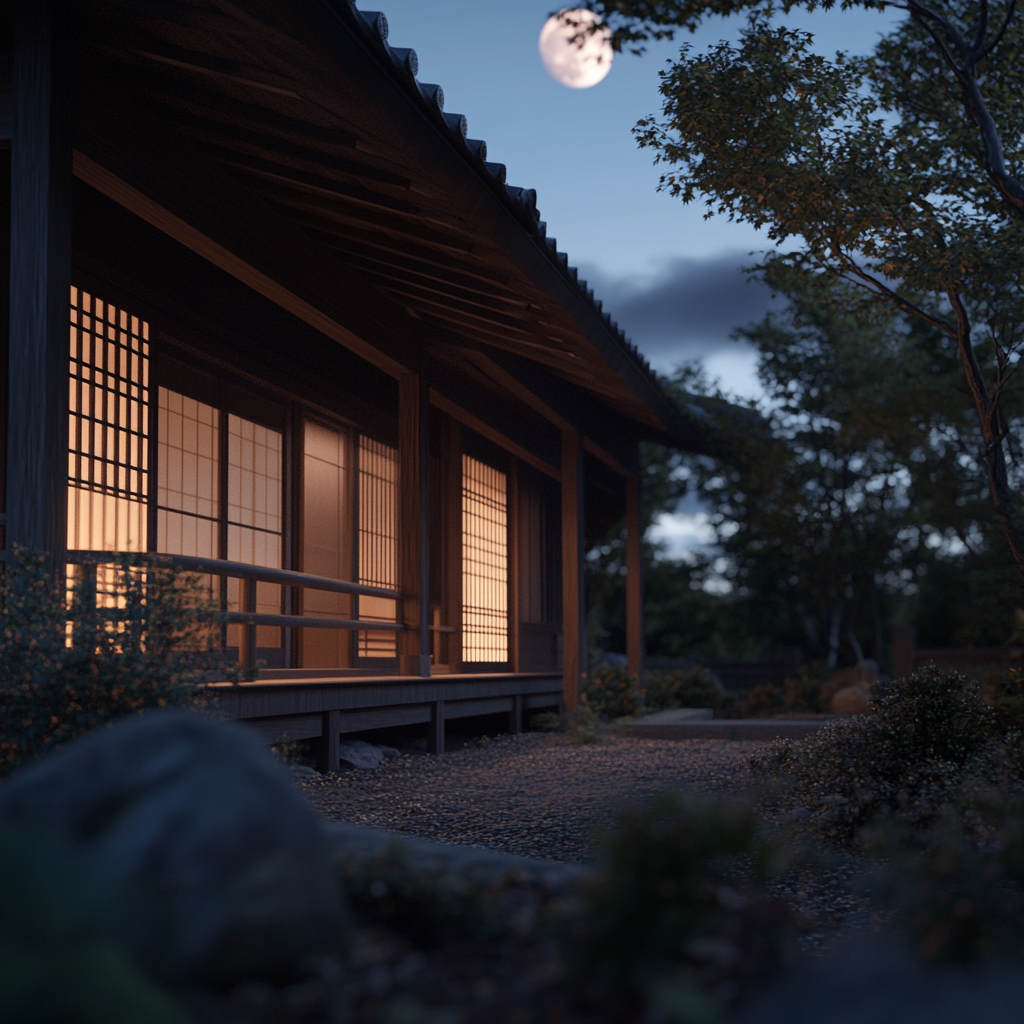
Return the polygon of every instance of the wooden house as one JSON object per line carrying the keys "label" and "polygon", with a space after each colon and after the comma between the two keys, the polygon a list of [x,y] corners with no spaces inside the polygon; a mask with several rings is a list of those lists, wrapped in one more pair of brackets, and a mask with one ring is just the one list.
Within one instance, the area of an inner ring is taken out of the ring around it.
{"label": "wooden house", "polygon": [[16,0],[0,23],[2,187],[10,193],[5,294],[4,495],[6,543],[46,551],[72,565],[95,564],[114,551],[160,553],[211,577],[230,619],[223,645],[255,679],[221,693],[226,710],[273,737],[320,738],[323,762],[332,764],[340,734],[401,723],[425,723],[432,750],[443,750],[445,719],[506,712],[515,731],[530,708],[573,708],[586,652],[583,591],[584,551],[624,514],[628,530],[628,659],[634,671],[642,659],[638,445],[643,438],[697,448],[697,432],[676,421],[651,372],[547,234],[532,189],[513,187],[459,114],[445,112],[441,87],[418,81],[416,53],[389,45],[386,19],[343,0]]}

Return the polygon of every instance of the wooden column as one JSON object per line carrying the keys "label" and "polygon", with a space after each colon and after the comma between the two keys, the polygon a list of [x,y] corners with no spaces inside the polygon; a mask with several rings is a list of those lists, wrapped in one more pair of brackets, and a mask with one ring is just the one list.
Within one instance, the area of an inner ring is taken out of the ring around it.
{"label": "wooden column", "polygon": [[446,563],[444,568],[445,590],[445,619],[448,626],[454,629],[453,633],[447,635],[448,663],[451,672],[456,673],[461,670],[462,654],[462,445],[461,424],[449,416],[442,447],[445,488],[444,512],[445,516],[445,555]]}
{"label": "wooden column", "polygon": [[421,434],[425,431],[421,414],[421,386],[418,374],[402,375],[399,381],[399,582],[403,594],[400,616],[407,629],[399,635],[400,670],[404,675],[430,676],[429,645],[423,650],[422,637],[426,624],[429,579],[423,574],[426,561],[425,517],[426,513],[426,463],[429,453],[422,442]]}
{"label": "wooden column", "polygon": [[445,709],[443,700],[433,701],[431,708],[431,715],[427,737],[427,748],[429,754],[443,754],[445,750]]}
{"label": "wooden column", "polygon": [[510,462],[507,498],[508,546],[508,626],[509,666],[512,672],[520,671],[520,538],[518,475],[518,459],[512,458]]}
{"label": "wooden column", "polygon": [[340,759],[340,713],[336,710],[322,712],[321,738],[317,746],[317,767],[320,772],[338,771]]}
{"label": "wooden column", "polygon": [[7,547],[18,545],[50,553],[62,572],[67,540],[68,364],[69,301],[71,256],[71,116],[69,7],[57,0],[22,0],[16,5],[12,114],[11,245],[7,478]]}
{"label": "wooden column", "polygon": [[640,480],[638,476],[630,475],[625,481],[626,491],[626,643],[627,664],[629,673],[639,678],[643,670],[644,651],[643,590],[641,543]]}
{"label": "wooden column", "polygon": [[584,565],[584,532],[583,528],[584,502],[583,453],[578,433],[573,427],[566,427],[562,433],[561,493],[563,621],[563,709],[567,714],[576,710],[581,673],[587,669],[587,642],[585,616]]}

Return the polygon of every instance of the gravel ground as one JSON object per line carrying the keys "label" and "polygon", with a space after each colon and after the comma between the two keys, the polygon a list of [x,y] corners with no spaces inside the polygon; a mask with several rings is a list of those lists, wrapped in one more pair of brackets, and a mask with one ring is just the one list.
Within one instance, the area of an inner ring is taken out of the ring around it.
{"label": "gravel ground", "polygon": [[[595,856],[594,835],[613,821],[617,807],[670,787],[689,786],[710,794],[749,796],[753,783],[745,760],[759,744],[751,741],[705,740],[667,741],[622,736],[609,732],[599,744],[579,745],[566,735],[535,733],[478,740],[437,758],[411,752],[386,760],[378,769],[313,776],[298,782],[309,800],[326,817],[450,843],[501,850],[512,854],[556,861],[586,862]],[[870,900],[850,884],[864,868],[856,854],[831,854],[830,870],[799,868],[770,886],[771,893],[789,903],[803,919],[805,928],[800,944],[805,952],[823,952],[840,937],[879,920]],[[773,831],[780,823],[769,818],[764,824]]]}
{"label": "gravel ground", "polygon": [[458,844],[496,849],[519,855],[558,861],[583,862],[593,858],[593,832],[612,821],[616,806],[672,786],[692,786],[711,793],[746,793],[752,783],[745,761],[757,743],[715,740],[663,741],[608,735],[600,744],[578,745],[561,735],[528,733],[479,741],[441,757],[409,754],[387,760],[376,771],[353,771],[316,777],[300,783],[308,798],[325,817]]}

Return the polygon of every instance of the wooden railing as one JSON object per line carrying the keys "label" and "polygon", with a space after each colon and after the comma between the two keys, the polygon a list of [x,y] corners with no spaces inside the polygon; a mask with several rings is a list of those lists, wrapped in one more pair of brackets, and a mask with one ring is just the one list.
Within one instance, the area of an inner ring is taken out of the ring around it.
{"label": "wooden railing", "polygon": [[[68,550],[67,563],[82,566],[94,566],[119,562],[128,556],[143,563],[225,578],[236,578],[242,581],[241,611],[213,611],[200,614],[222,622],[242,625],[244,638],[239,651],[240,666],[248,673],[256,667],[256,636],[258,626],[275,626],[287,628],[303,628],[388,631],[400,632],[409,628],[404,623],[363,619],[349,619],[255,612],[257,583],[264,582],[283,586],[359,596],[380,597],[398,601],[404,596],[400,590],[341,581],[294,571],[269,568],[225,560],[191,556],[148,553],[130,554],[102,551]],[[433,627],[448,632],[447,627]]]}

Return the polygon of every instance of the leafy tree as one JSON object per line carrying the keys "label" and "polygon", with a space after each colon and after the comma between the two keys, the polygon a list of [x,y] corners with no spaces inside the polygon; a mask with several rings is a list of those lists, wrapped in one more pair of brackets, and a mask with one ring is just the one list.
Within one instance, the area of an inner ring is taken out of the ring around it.
{"label": "leafy tree", "polygon": [[[684,44],[678,60],[662,73],[663,118],[643,118],[636,127],[638,142],[667,167],[661,186],[687,203],[703,197],[710,211],[763,228],[777,245],[797,238],[801,247],[785,258],[792,267],[844,282],[891,311],[909,315],[953,342],[978,423],[977,461],[983,465],[1000,529],[1020,574],[1024,577],[1024,538],[1008,469],[1008,431],[1002,401],[1019,359],[1021,339],[1020,304],[1024,270],[1024,190],[1010,170],[1024,159],[1024,111],[1017,95],[1024,35],[1012,1],[994,21],[986,0],[959,0],[936,9],[914,0],[900,6],[911,15],[865,59],[838,53],[832,61],[812,52],[810,34],[771,22],[772,4],[749,0],[595,0],[587,5],[607,20],[618,48],[694,28],[707,15],[747,11],[749,19],[737,46],[723,41],[700,55]],[[992,349],[987,372],[978,356],[977,343],[984,339]],[[885,8],[885,2],[863,0],[861,7]]]}

